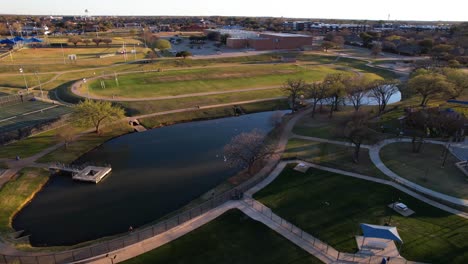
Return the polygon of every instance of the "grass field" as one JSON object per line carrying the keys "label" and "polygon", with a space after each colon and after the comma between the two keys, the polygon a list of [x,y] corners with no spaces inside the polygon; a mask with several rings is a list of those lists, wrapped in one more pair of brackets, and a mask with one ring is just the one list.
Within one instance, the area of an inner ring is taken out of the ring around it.
{"label": "grass field", "polygon": [[349,147],[325,143],[321,143],[312,141],[293,138],[289,140],[282,158],[296,158],[327,167],[335,168],[362,174],[373,177],[388,179],[380,170],[376,168],[370,159],[367,149],[361,149],[360,152],[359,163],[357,164],[352,161],[354,149],[353,147]]}
{"label": "grass field", "polygon": [[245,101],[281,97],[285,97],[284,93],[279,89],[273,89],[269,90],[253,91],[249,92],[233,93],[206,96],[190,97],[175,99],[152,101],[119,102],[120,105],[127,109],[128,115],[134,115],[145,114],[164,111],[187,108],[194,108],[197,106],[205,106]]}
{"label": "grass field", "polygon": [[[158,116],[141,119],[139,122],[147,128],[152,128],[164,125],[168,125],[179,122],[193,121],[198,120],[218,118],[229,116],[233,116],[236,114],[233,107],[219,107],[221,108],[216,108],[201,110],[196,110],[188,112],[177,113]],[[277,100],[275,101],[271,101],[256,103],[249,104],[239,105],[244,111],[246,113],[252,113],[266,111],[270,111],[288,109],[289,107],[286,100]]]}
{"label": "grass field", "polygon": [[[468,220],[462,218],[428,205],[388,186],[313,169],[304,174],[292,170],[290,165],[275,181],[254,196],[281,216],[309,233],[330,244],[340,251],[351,252],[356,252],[357,248],[354,236],[361,234],[359,223],[365,223],[381,225],[388,221],[392,214],[391,226],[396,226],[404,242],[401,254],[409,260],[431,263],[447,263],[460,264],[468,262]],[[404,217],[392,211],[387,205],[398,198],[416,212],[413,216]]]}
{"label": "grass field", "polygon": [[179,264],[188,263],[212,264],[225,263],[250,263],[255,264],[268,263],[291,263],[298,264],[307,263],[316,264],[323,263],[262,224],[249,218],[238,210],[230,210],[213,221],[197,229],[170,243],[134,258],[124,262],[126,264],[161,263],[175,263]]}
{"label": "grass field", "polygon": [[47,132],[36,135],[7,145],[1,146],[0,151],[0,158],[10,158],[12,159],[19,155],[22,158],[29,157],[40,152],[42,150],[52,146],[58,143],[56,136],[57,130],[52,130]]}
{"label": "grass field", "polygon": [[467,178],[455,165],[459,160],[451,154],[448,154],[444,168],[441,167],[443,161],[442,154],[444,150],[444,146],[426,143],[422,147],[420,153],[412,153],[412,143],[393,143],[382,148],[380,155],[385,165],[400,176],[420,185],[436,191],[457,197],[468,199],[468,183]]}
{"label": "grass field", "polygon": [[0,233],[12,231],[11,222],[13,216],[17,212],[31,199],[33,195],[41,189],[48,179],[48,171],[43,169],[31,168],[25,168],[19,172],[19,176],[15,179],[11,180],[4,186],[0,190]]}
{"label": "grass field", "polygon": [[81,135],[76,141],[69,143],[68,149],[63,146],[38,159],[38,162],[44,163],[53,162],[59,162],[68,164],[74,161],[84,154],[95,148],[100,145],[109,140],[115,137],[123,135],[127,133],[131,132],[130,127],[123,125],[117,125],[113,126],[104,127],[101,132],[101,135],[97,135],[96,133],[92,132]]}
{"label": "grass field", "polygon": [[[26,71],[23,79],[23,75],[9,76],[1,76],[0,74],[0,87],[15,88],[22,89],[26,89],[26,84],[27,82],[28,87],[30,88],[35,86],[39,86],[40,83],[44,83],[48,81],[53,78],[56,74],[38,74],[37,76]],[[25,84],[24,78],[25,80],[26,78],[26,82]]]}
{"label": "grass field", "polygon": [[[308,82],[313,81],[321,80],[326,74],[339,72],[332,67],[316,66],[312,69],[305,69],[292,65],[268,65],[254,66],[248,65],[248,66],[208,68],[203,68],[140,74],[120,75],[118,78],[118,86],[113,76],[103,79],[105,84],[105,88],[101,87],[100,80],[88,83],[91,94],[110,97],[117,96],[131,98],[139,98],[155,96],[182,95],[180,94],[232,90],[239,89],[276,86],[280,87],[287,79],[302,78]],[[82,86],[83,93],[86,88]]]}

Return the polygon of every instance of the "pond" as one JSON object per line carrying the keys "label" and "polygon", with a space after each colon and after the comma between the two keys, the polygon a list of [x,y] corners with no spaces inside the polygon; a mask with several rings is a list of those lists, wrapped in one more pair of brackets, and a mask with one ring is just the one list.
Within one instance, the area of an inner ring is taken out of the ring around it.
{"label": "pond", "polygon": [[180,124],[127,135],[113,139],[83,156],[79,161],[103,164],[111,164],[113,172],[97,185],[72,181],[71,175],[53,176],[43,190],[14,218],[13,227],[17,230],[24,230],[31,234],[30,241],[35,246],[70,245],[128,231],[129,227],[139,227],[164,216],[182,207],[236,174],[237,170],[227,166],[222,153],[224,145],[228,143],[234,135],[257,128],[265,132],[272,130],[270,119],[272,111],[235,117]]}

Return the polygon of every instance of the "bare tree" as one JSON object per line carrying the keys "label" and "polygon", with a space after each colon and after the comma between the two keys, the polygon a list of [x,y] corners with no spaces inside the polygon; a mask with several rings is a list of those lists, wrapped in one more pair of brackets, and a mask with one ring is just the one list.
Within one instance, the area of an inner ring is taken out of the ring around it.
{"label": "bare tree", "polygon": [[315,116],[316,108],[317,104],[318,104],[323,100],[324,100],[327,94],[326,90],[326,86],[321,82],[317,82],[310,84],[307,89],[307,94],[308,98],[312,100],[312,112],[311,114],[313,118]]}
{"label": "bare tree", "polygon": [[106,44],[108,48],[112,42],[112,39],[110,38],[105,38],[101,40],[103,41],[102,42]]}
{"label": "bare tree", "polygon": [[91,40],[89,39],[84,39],[83,42],[87,47],[91,42]]}
{"label": "bare tree", "polygon": [[369,117],[367,113],[360,111],[356,111],[358,112],[354,112],[349,121],[346,122],[344,127],[343,132],[344,137],[348,139],[354,146],[353,162],[358,163],[359,161],[359,157],[361,146],[365,140],[372,141],[375,139],[376,132],[368,127]]}
{"label": "bare tree", "polygon": [[83,41],[82,40],[79,36],[73,36],[69,38],[68,41],[69,43],[73,43],[76,49],[78,43]]}
{"label": "bare tree", "polygon": [[256,162],[272,154],[274,150],[273,146],[265,142],[266,135],[262,132],[256,129],[255,129],[250,132],[241,133],[233,138],[224,148],[224,154],[226,159],[230,166],[245,169],[250,174],[253,166]]}
{"label": "bare tree", "polygon": [[382,51],[382,44],[378,42],[377,42],[372,45],[371,54],[372,55],[375,57],[379,56]]}
{"label": "bare tree", "polygon": [[269,120],[272,126],[277,127],[281,124],[283,116],[283,113],[280,111],[276,111],[271,115]]}
{"label": "bare tree", "polygon": [[345,89],[347,98],[352,104],[356,112],[357,111],[361,108],[362,105],[366,104],[365,99],[367,94],[370,86],[370,83],[368,79],[362,76],[356,76],[358,77],[350,78],[348,79],[347,84]]}
{"label": "bare tree", "polygon": [[93,38],[92,41],[93,42],[97,45],[95,46],[99,46],[99,45],[103,40],[100,38]]}
{"label": "bare tree", "polygon": [[379,111],[379,115],[383,113],[384,112],[389,101],[392,96],[398,92],[399,92],[399,90],[397,86],[398,82],[394,80],[377,80],[370,84],[369,96],[374,99],[378,106]]}
{"label": "bare tree", "polygon": [[405,120],[406,134],[407,135],[412,137],[412,149],[414,153],[419,153],[421,149],[425,137],[428,136],[427,130],[428,128],[428,122],[429,116],[426,111],[419,111],[415,112],[412,112],[407,115]]}
{"label": "bare tree", "polygon": [[60,128],[57,133],[56,136],[59,141],[64,143],[65,149],[68,149],[69,144],[74,141],[77,137],[77,132],[73,127],[69,126],[65,126],[65,127]]}
{"label": "bare tree", "polygon": [[285,94],[287,94],[291,102],[291,106],[293,114],[297,109],[297,100],[299,99],[300,95],[304,94],[306,90],[306,84],[304,80],[302,79],[288,79],[285,83],[282,88],[284,90]]}

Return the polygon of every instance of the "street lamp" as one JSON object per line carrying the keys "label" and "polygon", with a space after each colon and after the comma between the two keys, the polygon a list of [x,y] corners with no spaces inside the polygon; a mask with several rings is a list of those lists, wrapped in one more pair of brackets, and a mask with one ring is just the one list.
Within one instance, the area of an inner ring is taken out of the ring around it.
{"label": "street lamp", "polygon": [[43,93],[42,86],[40,79],[38,76],[38,72],[36,71],[35,70],[35,75],[38,81],[41,94],[41,98],[44,99],[43,97]]}
{"label": "street lamp", "polygon": [[86,78],[83,78],[83,82],[85,86],[85,87],[87,90],[87,97],[89,100],[89,86],[87,86],[86,82],[87,84],[87,82]]}
{"label": "street lamp", "polygon": [[23,68],[20,68],[19,70],[23,77],[25,84],[26,89],[29,93],[29,90],[26,78],[25,77]]}

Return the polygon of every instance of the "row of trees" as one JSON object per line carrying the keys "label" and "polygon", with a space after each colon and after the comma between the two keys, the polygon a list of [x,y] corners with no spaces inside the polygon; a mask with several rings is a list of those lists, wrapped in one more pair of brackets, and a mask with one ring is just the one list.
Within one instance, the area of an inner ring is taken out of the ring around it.
{"label": "row of trees", "polygon": [[355,111],[359,111],[362,106],[368,103],[369,98],[373,100],[378,104],[378,113],[380,114],[384,112],[391,97],[393,95],[399,91],[397,86],[399,82],[392,80],[372,80],[362,75],[352,75],[337,73],[335,74],[329,74],[321,81],[308,84],[304,80],[300,79],[292,80],[294,79],[287,80],[283,87],[283,89],[290,99],[291,105],[293,112],[297,110],[297,105],[301,96],[310,99],[312,106],[312,116],[314,116],[318,105],[326,104],[330,106],[329,116],[332,117],[334,112],[338,110],[340,105],[346,103],[350,104],[354,107]]}
{"label": "row of trees", "polygon": [[112,43],[112,39],[110,38],[102,38],[84,39],[80,38],[82,37],[77,36],[73,36],[68,39],[68,42],[74,44],[75,47],[77,47],[78,43],[83,43],[87,46],[92,42],[93,42],[97,45],[95,46],[99,46],[100,43],[104,43],[108,46]]}

